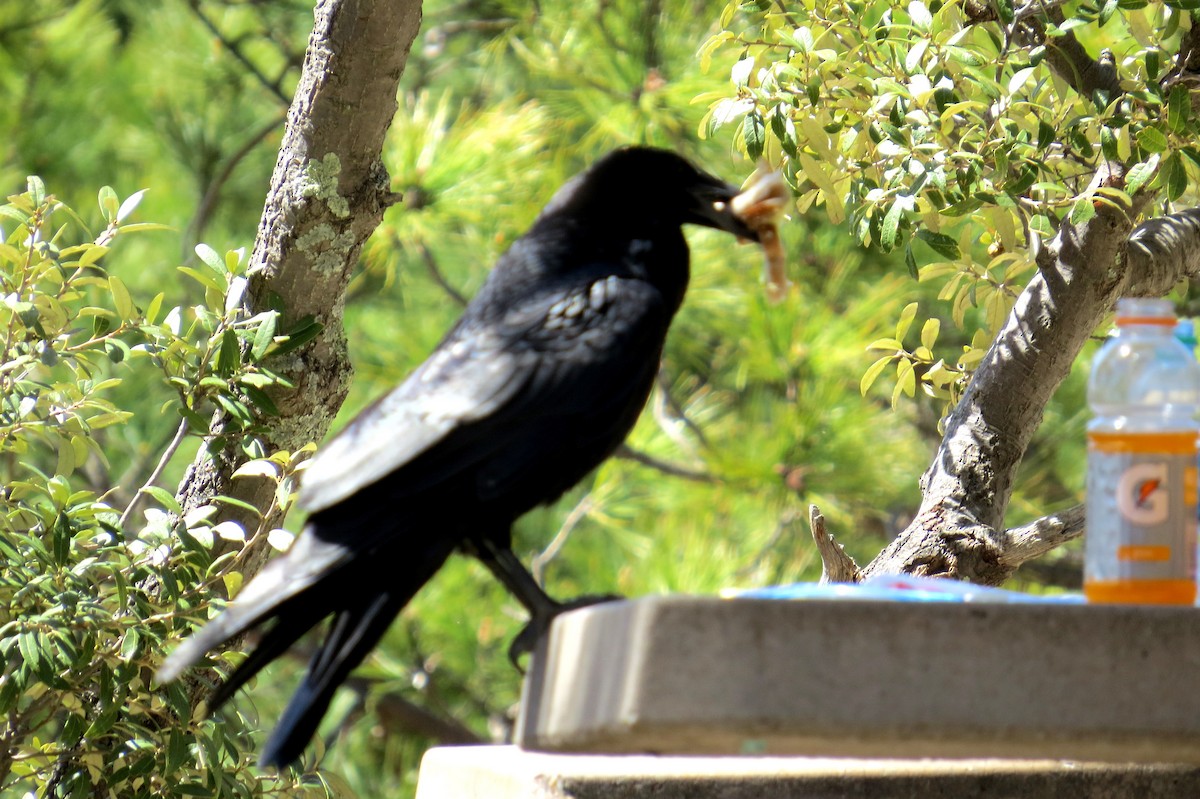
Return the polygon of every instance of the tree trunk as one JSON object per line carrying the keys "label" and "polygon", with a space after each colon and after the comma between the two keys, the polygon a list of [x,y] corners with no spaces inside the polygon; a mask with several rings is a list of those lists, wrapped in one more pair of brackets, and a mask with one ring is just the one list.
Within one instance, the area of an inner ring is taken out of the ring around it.
{"label": "tree trunk", "polygon": [[[243,303],[247,315],[283,305],[282,330],[309,316],[323,327],[314,341],[267,364],[290,380],[295,388],[272,395],[281,415],[261,420],[267,431],[262,438],[268,451],[293,450],[323,437],[347,393],[352,372],[342,323],[345,290],[365,241],[379,224],[385,209],[400,198],[389,191],[389,177],[381,161],[383,142],[397,109],[397,87],[421,20],[421,0],[322,0],[317,5],[303,70],[288,116],[287,125],[250,262],[250,284]],[[242,523],[247,530],[275,527],[281,520],[273,501],[274,483],[260,478],[231,479],[234,471],[246,458],[239,450],[227,450],[212,458],[202,451],[189,469],[178,494],[185,511],[204,505],[221,495],[234,497],[264,511],[264,520],[230,505],[222,516]],[[260,569],[268,550],[263,546],[243,556],[243,573],[247,579]]]}

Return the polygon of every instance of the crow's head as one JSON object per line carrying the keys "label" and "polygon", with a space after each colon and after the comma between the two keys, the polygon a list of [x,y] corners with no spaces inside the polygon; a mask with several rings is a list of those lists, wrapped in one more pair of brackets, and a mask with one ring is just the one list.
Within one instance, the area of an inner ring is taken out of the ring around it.
{"label": "crow's head", "polygon": [[545,213],[564,212],[583,218],[603,219],[621,222],[656,221],[667,224],[693,223],[727,231],[745,239],[759,241],[759,234],[731,212],[730,202],[740,189],[694,166],[685,159],[669,151],[644,147],[626,147],[612,152],[563,186],[545,209]]}

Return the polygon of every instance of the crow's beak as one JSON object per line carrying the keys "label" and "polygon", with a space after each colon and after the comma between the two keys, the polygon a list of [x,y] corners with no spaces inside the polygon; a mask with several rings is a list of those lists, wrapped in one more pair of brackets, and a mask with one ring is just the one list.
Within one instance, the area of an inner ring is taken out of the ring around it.
{"label": "crow's beak", "polygon": [[688,212],[685,222],[707,226],[731,233],[742,239],[760,242],[759,233],[734,214],[730,202],[741,191],[736,187],[713,178],[711,180],[697,185],[690,192],[693,203]]}

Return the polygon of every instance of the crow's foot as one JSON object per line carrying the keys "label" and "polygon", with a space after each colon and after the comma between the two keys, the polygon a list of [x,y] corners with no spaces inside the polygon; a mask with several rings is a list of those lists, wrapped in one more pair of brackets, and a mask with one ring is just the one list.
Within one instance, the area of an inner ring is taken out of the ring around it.
{"label": "crow's foot", "polygon": [[534,614],[530,621],[513,640],[508,651],[509,660],[523,675],[524,671],[518,660],[524,655],[532,653],[538,642],[549,630],[554,619],[562,613],[588,606],[623,599],[620,595],[610,594],[608,595],[592,595],[584,596],[565,602],[555,602],[553,610],[538,614]]}

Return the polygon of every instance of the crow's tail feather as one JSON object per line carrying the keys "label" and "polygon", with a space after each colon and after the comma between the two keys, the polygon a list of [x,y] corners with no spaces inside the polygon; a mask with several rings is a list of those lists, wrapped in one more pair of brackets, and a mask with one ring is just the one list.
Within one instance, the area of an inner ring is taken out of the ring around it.
{"label": "crow's tail feather", "polygon": [[[374,564],[370,577],[357,585],[351,581],[336,600],[340,606],[329,628],[328,634],[310,661],[307,674],[293,696],[260,755],[260,765],[283,767],[297,760],[325,714],[337,688],[378,642],[399,612],[444,563],[456,546],[456,542],[449,538],[435,542],[427,540],[428,548],[422,553],[404,553],[410,560],[399,567],[393,560]],[[264,638],[263,645],[282,651],[297,637],[290,628],[273,636],[282,623]],[[255,660],[255,671],[276,655],[269,651],[259,659],[257,650],[243,667]],[[240,667],[231,679],[239,677]]]}
{"label": "crow's tail feather", "polygon": [[209,714],[227,701],[237,690],[268,664],[284,653],[298,640],[319,621],[323,613],[289,614],[284,612],[263,636],[253,651],[212,693],[207,700]]}
{"label": "crow's tail feather", "polygon": [[282,767],[297,760],[325,714],[337,688],[380,639],[402,606],[389,593],[372,597],[358,606],[341,611],[333,620],[328,637],[310,661],[309,672],[294,694],[260,755],[259,765]]}

